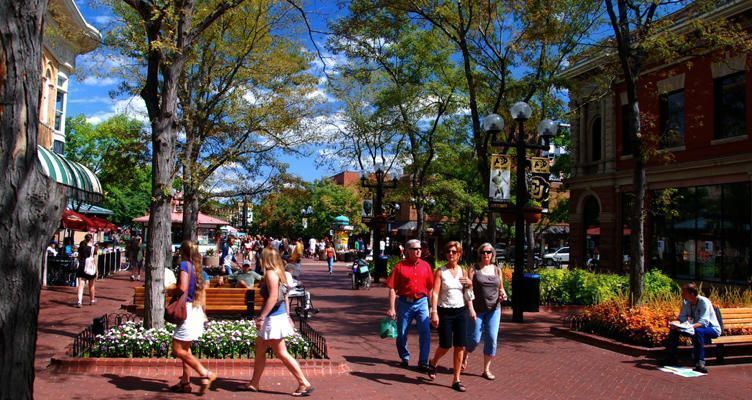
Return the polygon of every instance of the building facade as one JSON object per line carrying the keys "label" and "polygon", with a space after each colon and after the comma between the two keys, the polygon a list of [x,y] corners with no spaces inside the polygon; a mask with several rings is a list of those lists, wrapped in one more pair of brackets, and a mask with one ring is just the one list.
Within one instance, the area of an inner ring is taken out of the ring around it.
{"label": "building facade", "polygon": [[86,22],[73,0],[50,0],[45,25],[43,41],[43,61],[41,78],[43,82],[40,106],[40,114],[38,144],[59,154],[63,154],[65,142],[65,120],[67,108],[70,76],[74,73],[76,56],[93,51],[100,44],[102,37],[98,30]]}
{"label": "building facade", "polygon": [[[649,268],[660,268],[675,278],[733,283],[747,282],[752,276],[750,262],[752,235],[752,112],[752,54],[725,53],[696,56],[671,64],[655,65],[646,69],[639,81],[639,93],[642,133],[650,149],[647,170],[646,262]],[[614,83],[606,95],[597,95],[598,54],[573,64],[565,75],[574,82],[570,95],[572,109],[578,111],[576,119],[572,121],[573,171],[568,183],[571,191],[570,216],[570,257],[574,265],[584,265],[589,258],[598,259],[602,267],[615,271],[627,271],[630,260],[630,210],[633,175],[632,144],[626,128],[627,100],[623,83]],[[752,2],[736,1],[717,9],[715,17],[750,21]]]}

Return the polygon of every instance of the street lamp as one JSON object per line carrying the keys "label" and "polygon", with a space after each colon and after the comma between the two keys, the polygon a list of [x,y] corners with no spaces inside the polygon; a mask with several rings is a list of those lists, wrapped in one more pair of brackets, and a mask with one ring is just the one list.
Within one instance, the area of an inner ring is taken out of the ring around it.
{"label": "street lamp", "polygon": [[[503,134],[504,121],[501,116],[494,114],[489,115],[483,119],[483,129],[488,133],[493,135],[492,146],[501,146],[506,149],[514,148],[516,152],[516,158],[517,170],[515,191],[517,200],[515,205],[511,209],[515,215],[515,247],[514,270],[512,282],[513,302],[513,321],[518,322],[523,322],[522,295],[522,282],[524,271],[524,256],[525,226],[524,211],[529,199],[529,195],[526,183],[526,169],[528,162],[526,156],[528,150],[548,150],[550,146],[550,141],[556,133],[558,125],[550,119],[545,119],[539,123],[537,132],[540,139],[534,143],[528,143],[525,136],[524,123],[532,116],[532,108],[526,103],[521,101],[514,104],[510,109],[510,114],[517,123],[517,133],[515,137],[514,123],[511,127],[508,139],[497,140],[497,135]],[[531,252],[533,246],[531,242]]]}
{"label": "street lamp", "polygon": [[309,205],[309,206],[300,210],[302,221],[301,226],[302,224],[303,229],[307,229],[308,226],[307,222],[307,218],[313,215],[314,213],[313,207]]}
{"label": "street lamp", "polygon": [[[371,221],[371,226],[373,242],[371,246],[374,256],[374,261],[377,265],[375,279],[377,282],[381,275],[385,275],[385,271],[381,271],[378,256],[380,256],[381,227],[385,222],[387,217],[384,213],[383,201],[384,193],[384,189],[391,189],[396,188],[400,175],[398,171],[393,171],[389,174],[384,169],[384,165],[378,162],[375,166],[375,171],[371,174],[364,170],[360,173],[361,187],[375,189],[375,194],[373,202],[373,217]],[[370,179],[372,174],[375,178],[375,182]]]}

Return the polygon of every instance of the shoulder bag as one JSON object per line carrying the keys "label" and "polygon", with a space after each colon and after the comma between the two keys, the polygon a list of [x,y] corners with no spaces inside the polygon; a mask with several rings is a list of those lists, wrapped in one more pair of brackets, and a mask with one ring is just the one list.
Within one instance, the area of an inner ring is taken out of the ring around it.
{"label": "shoulder bag", "polygon": [[[88,275],[89,276],[94,276],[97,274],[96,255],[97,254],[93,254],[85,259],[84,270],[83,269],[84,274]],[[94,253],[93,250],[92,253]]]}
{"label": "shoulder bag", "polygon": [[187,294],[190,289],[190,280],[193,276],[193,267],[191,264],[190,270],[188,290],[182,292],[180,296],[173,296],[168,304],[165,308],[165,320],[170,323],[179,324],[183,322],[187,319]]}

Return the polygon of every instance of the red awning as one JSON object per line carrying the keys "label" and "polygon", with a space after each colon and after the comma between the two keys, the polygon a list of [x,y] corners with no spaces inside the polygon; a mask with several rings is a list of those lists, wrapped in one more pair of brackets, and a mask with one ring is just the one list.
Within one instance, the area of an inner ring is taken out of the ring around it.
{"label": "red awning", "polygon": [[109,231],[113,231],[117,230],[117,226],[109,221],[103,218],[95,216],[91,216],[93,217],[88,217],[90,221],[94,224],[97,230]]}
{"label": "red awning", "polygon": [[[215,227],[225,225],[229,225],[229,223],[220,219],[209,216],[205,214],[199,212],[197,223],[199,227],[211,226]],[[171,224],[182,224],[183,213],[171,212]],[[133,222],[143,224],[148,224],[149,214],[133,219]]]}
{"label": "red awning", "polygon": [[[588,236],[598,236],[602,233],[600,227],[592,227],[587,229],[587,232],[586,230]],[[628,236],[631,234],[631,230],[629,228],[625,227],[623,229],[623,234],[624,236]]]}
{"label": "red awning", "polygon": [[64,228],[69,229],[80,231],[96,231],[96,223],[92,221],[87,217],[83,215],[68,209],[65,209],[61,221]]}

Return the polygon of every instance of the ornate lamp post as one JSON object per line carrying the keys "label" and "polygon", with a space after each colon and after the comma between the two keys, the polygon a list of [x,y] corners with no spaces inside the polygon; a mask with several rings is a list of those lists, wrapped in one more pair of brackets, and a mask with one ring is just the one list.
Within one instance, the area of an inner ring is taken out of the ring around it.
{"label": "ornate lamp post", "polygon": [[[398,171],[392,171],[390,175],[384,169],[383,164],[376,164],[374,173],[370,173],[365,170],[361,172],[361,186],[365,188],[374,189],[373,212],[373,217],[371,221],[371,226],[373,242],[371,248],[373,249],[374,261],[377,267],[375,279],[377,282],[381,275],[385,275],[385,271],[381,271],[380,264],[378,258],[380,255],[381,227],[385,222],[387,218],[385,214],[383,205],[384,189],[391,189],[396,188],[399,177]],[[375,176],[375,182],[370,179],[371,175]]]}
{"label": "ornate lamp post", "polygon": [[[540,122],[537,131],[539,138],[536,142],[530,143],[526,141],[524,126],[525,122],[531,117],[532,110],[526,102],[517,102],[510,108],[510,114],[517,123],[517,135],[515,135],[513,124],[508,138],[501,137],[501,140],[497,140],[497,135],[503,133],[504,121],[502,117],[496,114],[491,114],[483,119],[483,129],[493,135],[492,146],[502,146],[506,149],[513,148],[516,152],[516,165],[517,165],[515,190],[516,194],[516,203],[511,209],[515,215],[515,246],[514,269],[512,283],[513,321],[518,322],[523,322],[522,295],[522,282],[524,271],[524,257],[525,227],[524,210],[529,200],[529,195],[526,180],[526,169],[528,165],[527,150],[548,150],[552,139],[556,132],[558,125],[550,119],[546,119]],[[533,251],[533,243],[529,251]]]}
{"label": "ornate lamp post", "polygon": [[313,207],[309,205],[307,208],[303,208],[300,210],[301,218],[301,224],[303,228],[303,229],[307,229],[308,226],[307,221],[308,217],[312,216],[314,213]]}

